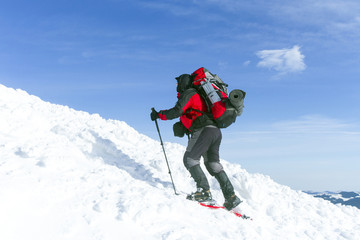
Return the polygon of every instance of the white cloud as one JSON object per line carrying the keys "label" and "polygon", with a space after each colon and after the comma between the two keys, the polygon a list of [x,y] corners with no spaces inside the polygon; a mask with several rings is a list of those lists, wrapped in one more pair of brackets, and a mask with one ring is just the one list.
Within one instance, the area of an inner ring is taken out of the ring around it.
{"label": "white cloud", "polygon": [[252,61],[248,60],[244,62],[243,65],[244,66],[248,66],[251,62]]}
{"label": "white cloud", "polygon": [[255,54],[262,60],[256,65],[259,67],[273,69],[279,72],[281,75],[289,73],[301,72],[301,71],[305,70],[306,66],[304,62],[304,55],[300,51],[300,47],[296,45],[292,48],[288,49],[266,50],[259,51]]}

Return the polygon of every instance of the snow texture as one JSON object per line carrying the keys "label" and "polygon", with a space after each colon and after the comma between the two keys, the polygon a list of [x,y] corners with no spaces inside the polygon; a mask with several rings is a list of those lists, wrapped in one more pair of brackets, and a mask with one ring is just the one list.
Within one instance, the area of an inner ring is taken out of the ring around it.
{"label": "snow texture", "polygon": [[[46,102],[21,90],[16,90],[0,85],[0,240],[22,240],[26,239],[47,240],[85,239],[90,240],[147,239],[295,239],[360,239],[360,210],[350,206],[335,205],[327,201],[276,183],[270,177],[259,174],[250,174],[239,165],[222,161],[239,197],[244,201],[241,205],[242,211],[254,220],[243,220],[223,210],[211,210],[185,199],[184,195],[175,196],[161,146],[159,142],[139,133],[124,122],[113,120],[105,120],[98,115],[74,110],[68,107]],[[165,142],[165,146],[177,191],[181,193],[187,193],[195,190],[194,183],[182,163],[182,158],[185,147],[178,144]],[[209,176],[213,196],[221,203],[223,198],[218,184],[215,179]],[[147,114],[143,121],[149,121]]]}

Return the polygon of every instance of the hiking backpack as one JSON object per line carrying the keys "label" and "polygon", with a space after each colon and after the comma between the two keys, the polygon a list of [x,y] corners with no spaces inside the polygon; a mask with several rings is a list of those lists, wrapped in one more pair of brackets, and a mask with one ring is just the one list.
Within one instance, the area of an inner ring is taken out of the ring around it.
{"label": "hiking backpack", "polygon": [[228,85],[221,80],[216,74],[213,74],[205,68],[202,67],[193,72],[191,76],[193,80],[193,86],[198,92],[200,96],[204,98],[208,108],[208,112],[211,112],[212,117],[216,123],[219,128],[225,128],[235,122],[236,118],[241,115],[244,107],[244,104],[243,104],[246,93],[242,90],[236,89],[232,91],[228,95],[227,87]]}

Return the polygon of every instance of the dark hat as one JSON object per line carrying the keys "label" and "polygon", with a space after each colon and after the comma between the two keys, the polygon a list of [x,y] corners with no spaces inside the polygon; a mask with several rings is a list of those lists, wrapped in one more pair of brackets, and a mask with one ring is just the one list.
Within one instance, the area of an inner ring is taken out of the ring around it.
{"label": "dark hat", "polygon": [[180,75],[181,76],[174,78],[177,80],[178,84],[177,88],[177,92],[181,93],[182,92],[186,90],[191,87],[192,83],[191,78],[189,74],[184,74]]}

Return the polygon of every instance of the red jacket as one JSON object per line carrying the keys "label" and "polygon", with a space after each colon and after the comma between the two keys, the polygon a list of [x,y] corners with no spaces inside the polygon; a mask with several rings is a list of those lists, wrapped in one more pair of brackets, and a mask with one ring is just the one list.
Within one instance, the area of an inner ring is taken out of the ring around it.
{"label": "red jacket", "polygon": [[199,117],[204,115],[208,110],[205,102],[196,91],[195,89],[189,88],[180,95],[176,104],[173,108],[167,110],[163,110],[159,111],[159,118],[162,120],[169,120],[174,119],[180,117],[180,120],[187,129],[191,131],[191,130],[202,127],[208,125],[212,125],[215,123],[210,118],[206,116],[200,121]]}

